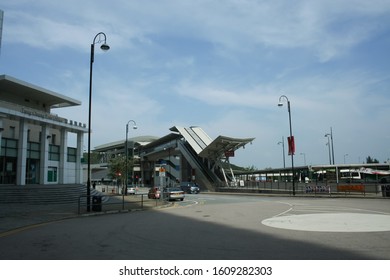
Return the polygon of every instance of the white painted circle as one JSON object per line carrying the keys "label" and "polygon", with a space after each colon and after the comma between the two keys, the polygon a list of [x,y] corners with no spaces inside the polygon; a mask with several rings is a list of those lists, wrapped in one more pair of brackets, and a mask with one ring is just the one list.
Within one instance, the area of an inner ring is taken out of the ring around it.
{"label": "white painted circle", "polygon": [[390,231],[390,215],[374,214],[350,213],[322,213],[318,214],[306,214],[300,215],[280,216],[267,219],[262,221],[262,224],[267,226],[284,229],[306,231],[329,232],[367,232]]}

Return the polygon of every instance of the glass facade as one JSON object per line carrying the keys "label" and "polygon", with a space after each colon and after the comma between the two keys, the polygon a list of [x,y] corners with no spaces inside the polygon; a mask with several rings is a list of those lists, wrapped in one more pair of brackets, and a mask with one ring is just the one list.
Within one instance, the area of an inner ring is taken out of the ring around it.
{"label": "glass facade", "polygon": [[1,142],[0,165],[0,184],[16,184],[17,160],[17,144],[18,144],[17,140],[11,139],[2,138]]}

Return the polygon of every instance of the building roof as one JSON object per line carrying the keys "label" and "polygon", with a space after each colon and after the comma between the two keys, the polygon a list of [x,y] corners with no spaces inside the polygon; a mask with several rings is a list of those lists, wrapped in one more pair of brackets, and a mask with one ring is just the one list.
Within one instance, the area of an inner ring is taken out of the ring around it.
{"label": "building roof", "polygon": [[226,152],[233,152],[232,156],[233,154],[234,156],[234,151],[240,148],[245,146],[247,144],[252,142],[255,138],[235,138],[223,136],[219,136],[211,142],[208,146],[199,153],[199,157],[200,156],[204,158],[216,159],[220,158],[224,156]]}
{"label": "building roof", "polygon": [[220,158],[225,157],[227,152],[231,152],[229,156],[234,156],[234,151],[240,148],[253,141],[256,138],[236,138],[224,136],[219,136],[213,140],[198,126],[193,126],[186,128],[178,126],[174,126],[169,130],[180,133],[184,138],[192,147],[195,151],[200,157],[207,158],[215,160]]}
{"label": "building roof", "polygon": [[197,154],[200,154],[202,150],[206,148],[212,141],[212,140],[200,127],[196,126],[192,126],[188,128],[177,126],[173,126],[173,127],[169,129],[174,132],[180,133],[184,138],[191,146]]}
{"label": "building roof", "polygon": [[[108,151],[113,149],[124,148],[126,140],[124,139],[122,140],[108,143],[101,145],[95,147],[94,151],[97,152],[103,152]],[[142,146],[148,145],[150,143],[155,141],[160,138],[159,137],[153,136],[137,136],[132,138],[128,138],[128,142],[130,143],[134,143],[135,145]]]}
{"label": "building roof", "polygon": [[7,75],[0,75],[0,91],[13,94],[15,96],[19,96],[24,99],[26,98],[30,98],[35,100],[39,100],[43,103],[50,108],[56,108],[74,106],[81,105],[81,101],[79,101],[69,97],[63,95],[43,88],[26,82]]}

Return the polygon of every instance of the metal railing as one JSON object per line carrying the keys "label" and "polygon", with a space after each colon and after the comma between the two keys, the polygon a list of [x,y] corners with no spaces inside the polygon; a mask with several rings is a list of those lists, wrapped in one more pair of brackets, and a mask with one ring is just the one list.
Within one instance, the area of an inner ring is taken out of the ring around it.
{"label": "metal railing", "polygon": [[[386,188],[383,192],[383,184],[377,183],[361,183],[362,187],[365,191],[357,190],[355,192],[354,188],[345,188],[347,186],[355,187],[356,183],[345,184],[341,183],[329,182],[309,182],[308,183],[300,182],[296,182],[296,193],[298,194],[311,196],[322,195],[336,196],[334,195],[351,196],[361,195],[364,196],[387,196],[388,190]],[[239,192],[258,193],[281,194],[287,194],[292,193],[292,182],[261,182],[247,181],[242,184],[237,184],[229,186],[219,186],[217,191],[224,192]],[[341,186],[346,186],[343,188],[339,188]]]}
{"label": "metal railing", "polygon": [[78,203],[78,214],[87,213],[87,200],[89,196],[91,208],[91,212],[101,212],[120,211],[124,211],[141,210],[147,208],[151,208],[166,204],[166,201],[158,199],[149,199],[145,193],[140,194],[126,195],[124,196],[120,194],[100,195],[89,195],[91,196],[83,195],[79,196]]}

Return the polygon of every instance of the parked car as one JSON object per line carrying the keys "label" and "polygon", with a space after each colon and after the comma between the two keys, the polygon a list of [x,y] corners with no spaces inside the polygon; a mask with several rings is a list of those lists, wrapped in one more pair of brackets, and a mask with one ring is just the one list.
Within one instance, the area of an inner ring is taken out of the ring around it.
{"label": "parked car", "polygon": [[161,195],[161,192],[158,187],[153,187],[149,190],[148,194],[148,198],[151,199],[159,199]]}
{"label": "parked car", "polygon": [[133,187],[128,187],[127,192],[127,193],[131,195],[135,195],[136,193],[136,189]]}
{"label": "parked car", "polygon": [[167,199],[168,200],[175,200],[179,199],[179,200],[183,201],[185,196],[185,193],[181,188],[177,187],[171,187],[173,188],[168,188],[164,189],[164,195]]}
{"label": "parked car", "polygon": [[200,188],[199,187],[196,183],[192,182],[181,182],[180,184],[180,188],[185,192],[189,194],[196,194],[200,192]]}

